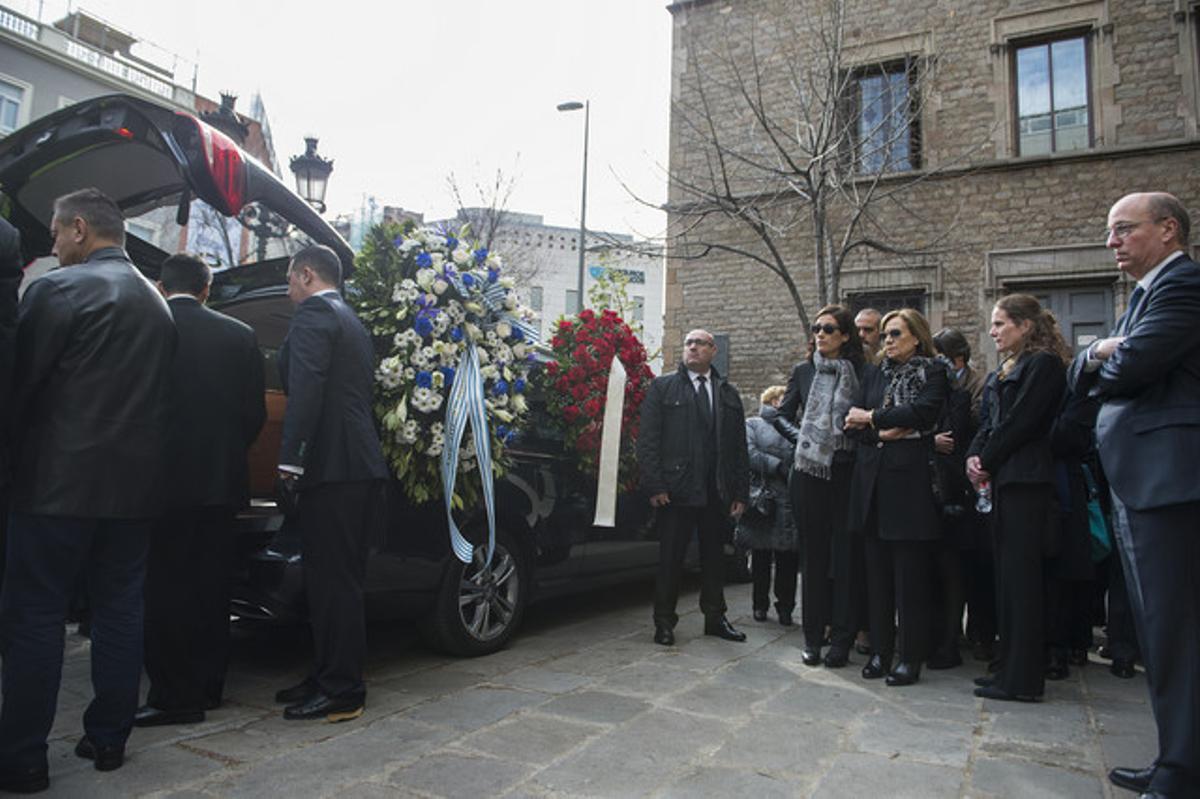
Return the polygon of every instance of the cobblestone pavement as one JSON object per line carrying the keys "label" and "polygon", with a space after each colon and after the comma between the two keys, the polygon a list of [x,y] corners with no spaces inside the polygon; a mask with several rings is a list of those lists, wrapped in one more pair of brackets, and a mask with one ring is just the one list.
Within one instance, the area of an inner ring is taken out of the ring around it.
{"label": "cobblestone pavement", "polygon": [[729,588],[730,618],[750,635],[742,645],[703,636],[694,590],[683,597],[677,647],[668,649],[652,644],[647,583],[531,608],[523,633],[505,650],[487,658],[455,661],[423,650],[410,629],[399,624],[371,627],[368,710],[360,720],[341,724],[284,722],[271,695],[302,677],[308,654],[305,628],[239,628],[226,704],[198,725],[133,731],[124,768],[101,774],[72,754],[89,694],[87,641],[70,634],[59,712],[51,743],[51,796],[106,797],[370,797],[713,796],[1066,797],[1132,796],[1111,788],[1103,775],[1114,765],[1146,766],[1154,753],[1155,737],[1143,679],[1118,680],[1100,660],[1047,687],[1046,702],[1034,705],[998,703],[973,698],[971,680],[981,672],[976,662],[950,671],[926,672],[917,686],[895,689],[859,678],[863,656],[846,669],[807,668],[800,661],[801,634],[771,621],[760,624],[750,620],[748,586]]}

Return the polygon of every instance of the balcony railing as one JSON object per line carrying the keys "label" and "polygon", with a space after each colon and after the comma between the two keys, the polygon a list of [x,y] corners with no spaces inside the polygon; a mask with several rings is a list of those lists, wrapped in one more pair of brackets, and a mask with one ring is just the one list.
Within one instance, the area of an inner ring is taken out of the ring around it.
{"label": "balcony railing", "polygon": [[37,41],[39,32],[39,24],[6,8],[0,7],[0,29],[7,30],[20,36]]}

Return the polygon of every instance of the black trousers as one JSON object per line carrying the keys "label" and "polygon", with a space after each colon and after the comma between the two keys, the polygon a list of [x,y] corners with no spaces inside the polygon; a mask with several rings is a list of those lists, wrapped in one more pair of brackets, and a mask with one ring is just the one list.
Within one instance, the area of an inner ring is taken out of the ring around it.
{"label": "black trousers", "polygon": [[1125,507],[1114,494],[1113,508],[1117,542],[1125,569],[1126,583],[1141,648],[1159,740],[1159,752],[1150,789],[1170,796],[1200,796],[1200,503],[1187,503],[1142,512]]}
{"label": "black trousers", "polygon": [[[676,610],[684,560],[693,532],[698,535],[701,576],[700,607],[706,619],[720,618],[727,609],[724,596],[724,542],[728,536],[729,522],[728,508],[716,499],[711,499],[706,506],[686,507],[670,504],[657,509],[656,525],[660,540],[660,554],[655,592],[653,618],[656,625],[674,627],[678,621]],[[708,495],[715,498],[716,492],[711,490]]]}
{"label": "black trousers", "polygon": [[0,768],[40,768],[47,763],[47,739],[53,724],[62,672],[65,616],[80,574],[86,576],[92,614],[91,641],[91,673],[94,697],[83,716],[84,732],[100,745],[123,745],[129,736],[137,706],[143,651],[143,584],[151,521],[67,518],[14,513],[10,517],[7,546],[7,573],[0,599],[0,654],[3,658],[2,677],[3,706],[0,710]]}
{"label": "black trousers", "polygon": [[1040,484],[1010,484],[996,489],[993,526],[998,597],[997,610],[1000,644],[1000,670],[995,674],[997,687],[1012,694],[1038,696],[1043,694],[1046,657],[1045,641],[1044,550],[1047,523],[1053,512],[1051,486]]}
{"label": "black trousers", "polygon": [[993,644],[997,635],[997,610],[996,606],[997,590],[994,565],[994,554],[989,535],[989,542],[987,548],[974,548],[963,550],[960,554],[963,564],[963,568],[967,614],[966,631],[968,639],[973,643]]}
{"label": "black trousers", "polygon": [[798,551],[792,550],[753,549],[751,555],[751,560],[753,609],[766,611],[769,605],[772,569],[774,563],[774,589],[776,600],[775,605],[777,612],[790,614],[795,607],[799,561]]}
{"label": "black trousers", "polygon": [[150,547],[145,586],[145,668],[151,682],[147,702],[152,707],[170,711],[198,711],[221,703],[230,647],[229,612],[234,553],[233,507],[198,507],[172,511],[156,524]]}
{"label": "black trousers", "polygon": [[895,622],[898,618],[900,661],[920,666],[928,657],[935,554],[939,541],[896,541],[880,539],[871,523],[866,538],[866,565],[872,653],[879,655],[887,664],[897,650]]}
{"label": "black trousers", "polygon": [[1106,622],[1107,642],[1113,659],[1136,660],[1140,656],[1133,613],[1128,595],[1123,563],[1118,540],[1114,551],[1108,558],[1106,564],[1108,581]]}
{"label": "black trousers", "polygon": [[321,691],[331,697],[365,695],[363,676],[366,657],[364,594],[369,528],[380,510],[381,482],[370,481],[325,484],[301,489],[298,512],[301,535],[302,570],[314,642],[314,666],[312,676]]}
{"label": "black trousers", "polygon": [[1093,585],[1091,580],[1068,580],[1051,576],[1047,580],[1045,592],[1046,612],[1046,641],[1049,651],[1065,656],[1072,650],[1086,650],[1092,645],[1091,624]]}
{"label": "black trousers", "polygon": [[959,640],[963,633],[963,614],[966,597],[963,556],[954,537],[935,542],[934,551],[936,576],[932,583],[933,611],[931,617],[931,634],[929,651],[947,657],[957,656]]}
{"label": "black trousers", "polygon": [[851,534],[847,528],[851,479],[853,464],[834,461],[830,480],[824,480],[802,472],[794,472],[789,483],[794,511],[803,549],[803,566],[801,610],[806,646],[817,648],[823,639],[825,625],[832,626],[832,645],[849,650],[862,623],[862,569],[861,536]]}

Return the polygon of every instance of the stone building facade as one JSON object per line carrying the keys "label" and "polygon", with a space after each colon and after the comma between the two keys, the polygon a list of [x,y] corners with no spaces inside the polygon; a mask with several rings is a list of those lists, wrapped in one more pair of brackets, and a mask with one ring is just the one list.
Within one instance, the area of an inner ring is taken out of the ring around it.
{"label": "stone building facade", "polygon": [[[792,18],[818,7],[843,9],[837,65],[861,98],[879,86],[864,79],[920,73],[929,80],[904,84],[913,92],[903,161],[877,185],[906,187],[871,210],[874,221],[903,256],[863,247],[846,260],[835,299],[854,306],[919,307],[934,327],[953,326],[966,332],[979,364],[994,366],[995,352],[985,333],[991,303],[1006,292],[1025,291],[1041,297],[1057,314],[1066,336],[1078,349],[1107,330],[1124,306],[1130,288],[1104,245],[1105,213],[1114,200],[1128,191],[1163,190],[1175,193],[1191,209],[1200,208],[1200,3],[1195,0],[945,0],[935,5],[884,0],[694,0],[669,6],[674,19],[670,172],[678,179],[703,181],[713,151],[680,109],[696,106],[699,85],[727,143],[755,126],[730,81],[697,79],[719,54],[733,54],[768,102],[794,102],[798,84],[781,47],[771,48],[771,38],[804,29]],[[689,260],[669,242],[666,275],[664,342],[677,342],[688,329],[700,326],[728,337],[729,372],[747,396],[786,377],[808,338],[782,281],[760,265],[726,250]],[[720,215],[690,220],[683,193],[671,187],[671,227],[742,249],[758,246],[743,224]],[[811,228],[802,223],[777,229],[775,241],[793,267],[810,314],[818,307]],[[861,99],[838,112],[865,130],[853,114],[873,110]],[[827,53],[815,38],[794,42],[792,52]]]}

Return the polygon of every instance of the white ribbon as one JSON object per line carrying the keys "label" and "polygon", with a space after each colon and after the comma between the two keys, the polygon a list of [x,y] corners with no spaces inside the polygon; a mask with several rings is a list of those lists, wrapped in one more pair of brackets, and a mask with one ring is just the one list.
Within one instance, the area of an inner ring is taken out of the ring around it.
{"label": "white ribbon", "polygon": [[618,356],[614,355],[609,374],[601,441],[594,526],[614,527],[620,459],[621,431],[627,376],[626,371]]}
{"label": "white ribbon", "polygon": [[452,516],[452,501],[458,468],[459,448],[469,420],[473,432],[477,464],[482,482],[488,527],[488,543],[484,567],[490,564],[495,546],[494,488],[490,444],[490,436],[484,399],[484,384],[474,343],[468,339],[466,350],[459,363],[446,405],[445,438],[441,459],[441,468],[446,512],[452,549],[457,558],[464,563],[471,563],[474,547],[461,534]]}

